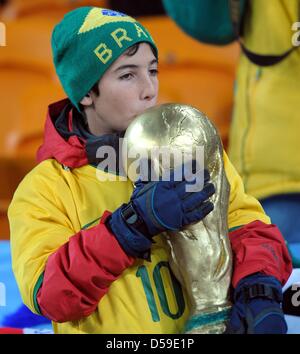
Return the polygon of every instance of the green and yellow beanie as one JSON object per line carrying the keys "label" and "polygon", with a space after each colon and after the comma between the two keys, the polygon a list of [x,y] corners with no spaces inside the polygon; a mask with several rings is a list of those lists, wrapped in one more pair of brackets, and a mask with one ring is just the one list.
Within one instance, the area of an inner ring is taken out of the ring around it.
{"label": "green and yellow beanie", "polygon": [[98,81],[117,58],[133,45],[140,42],[147,42],[152,45],[157,53],[157,49],[149,32],[138,22],[133,18],[122,13],[107,9],[94,7],[80,7],[66,14],[60,23],[55,26],[52,35],[52,45],[53,59],[57,74],[64,89],[67,95],[79,111],[79,102],[91,89]]}

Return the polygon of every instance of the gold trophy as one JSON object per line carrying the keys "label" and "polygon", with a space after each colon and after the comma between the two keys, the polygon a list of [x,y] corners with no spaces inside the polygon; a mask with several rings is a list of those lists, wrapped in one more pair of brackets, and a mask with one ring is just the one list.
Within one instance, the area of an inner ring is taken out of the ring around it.
{"label": "gold trophy", "polygon": [[228,225],[227,221],[230,187],[224,171],[222,142],[215,128],[209,119],[202,113],[191,106],[179,104],[165,104],[149,109],[135,119],[126,130],[125,136],[126,146],[122,151],[125,171],[131,180],[136,181],[138,172],[128,168],[132,162],[129,151],[137,152],[146,151],[151,160],[151,164],[156,167],[160,177],[168,170],[175,170],[183,162],[175,158],[168,162],[164,161],[159,154],[150,154],[153,150],[164,147],[180,153],[181,156],[187,156],[192,154],[191,159],[197,159],[197,149],[202,147],[204,168],[208,170],[216,190],[215,194],[210,198],[214,205],[214,210],[201,221],[175,232],[171,231],[165,232],[170,254],[170,265],[173,272],[187,292],[191,307],[190,316],[185,329],[185,333],[224,333],[231,305],[229,299],[229,289],[231,280],[232,258],[230,243],[228,236]]}

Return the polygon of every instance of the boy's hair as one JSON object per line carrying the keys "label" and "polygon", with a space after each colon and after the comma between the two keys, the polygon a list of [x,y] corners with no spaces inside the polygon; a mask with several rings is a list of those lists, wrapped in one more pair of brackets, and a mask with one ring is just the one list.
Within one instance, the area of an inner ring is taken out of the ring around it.
{"label": "boy's hair", "polygon": [[145,42],[150,44],[157,56],[157,48],[149,32],[138,22],[134,19],[122,13],[106,9],[94,7],[80,7],[66,14],[61,22],[56,25],[52,34],[52,45],[53,59],[57,74],[64,89],[74,106],[79,110],[79,102],[99,81],[105,72],[119,56],[138,43]]}

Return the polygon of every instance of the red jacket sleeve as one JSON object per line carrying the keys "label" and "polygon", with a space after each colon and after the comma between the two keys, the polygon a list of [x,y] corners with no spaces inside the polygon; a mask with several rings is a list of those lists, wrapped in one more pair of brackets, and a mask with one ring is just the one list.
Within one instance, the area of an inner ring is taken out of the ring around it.
{"label": "red jacket sleeve", "polygon": [[292,265],[291,258],[289,254],[283,237],[276,225],[270,224],[266,224],[260,221],[254,221],[229,233],[233,254],[233,272],[232,283],[235,288],[237,284],[243,277],[258,272],[276,277],[284,286],[292,271]]}
{"label": "red jacket sleeve", "polygon": [[42,285],[37,294],[37,300],[42,314],[48,318],[56,322],[60,322],[73,321],[89,315],[96,309],[101,298],[106,294],[111,283],[117,279],[125,269],[133,264],[134,258],[127,255],[123,250],[114,236],[108,229],[104,223],[110,213],[106,212],[103,216],[99,224],[87,230],[83,230],[71,237],[69,241],[54,252],[48,259],[45,269],[43,281]]}

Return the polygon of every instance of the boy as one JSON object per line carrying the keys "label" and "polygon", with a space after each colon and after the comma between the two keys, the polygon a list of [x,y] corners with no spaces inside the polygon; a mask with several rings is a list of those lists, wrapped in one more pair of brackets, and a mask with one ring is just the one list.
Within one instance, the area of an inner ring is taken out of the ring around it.
{"label": "boy", "polygon": [[[58,76],[69,98],[50,105],[46,122],[44,143],[38,152],[39,165],[26,176],[18,188],[9,209],[12,248],[13,268],[25,304],[33,311],[52,319],[55,333],[180,333],[188,316],[189,310],[185,294],[169,269],[167,252],[161,232],[168,229],[167,221],[177,220],[179,228],[202,219],[214,208],[208,199],[215,192],[212,184],[206,182],[202,191],[183,195],[195,205],[192,210],[184,210],[184,199],[179,199],[172,181],[165,183],[164,198],[151,189],[142,194],[134,193],[131,181],[98,181],[95,173],[118,175],[119,171],[101,171],[94,169],[101,160],[95,153],[100,146],[110,146],[118,151],[119,138],[132,120],[146,109],[156,105],[158,90],[157,68],[158,60],[157,49],[150,35],[142,25],[126,15],[106,9],[83,7],[68,13],[53,31],[52,42],[54,62]],[[281,296],[281,284],[285,283],[291,271],[291,263],[281,235],[276,226],[272,225],[257,201],[244,193],[241,180],[224,152],[225,169],[231,188],[228,220],[235,265],[232,281],[235,290],[235,300],[228,332],[247,332],[251,326],[254,333],[285,333],[286,326],[280,306]],[[146,207],[150,194],[159,217]],[[133,213],[139,222],[129,225],[128,215]],[[156,182],[156,191],[163,187],[161,182]],[[244,321],[249,310],[253,317]]]}

